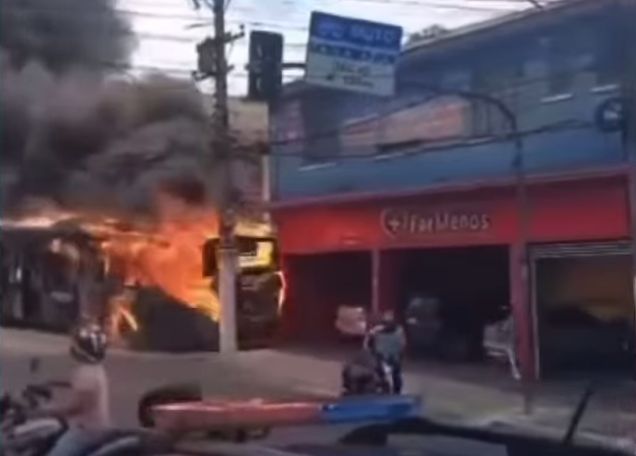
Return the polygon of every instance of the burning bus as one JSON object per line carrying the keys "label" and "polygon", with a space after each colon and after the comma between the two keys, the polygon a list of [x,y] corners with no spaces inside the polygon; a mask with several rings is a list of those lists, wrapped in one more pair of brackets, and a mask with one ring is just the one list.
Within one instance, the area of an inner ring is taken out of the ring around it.
{"label": "burning bus", "polygon": [[[114,342],[136,349],[169,351],[214,350],[218,349],[218,326],[219,308],[216,279],[216,222],[213,214],[173,217],[169,223],[130,226],[116,220],[91,220],[71,218],[40,220],[26,219],[13,223],[4,221],[0,225],[0,317],[3,324],[66,331],[80,318],[98,318],[106,324]],[[237,285],[238,343],[244,348],[268,344],[276,332],[285,290],[284,278],[279,266],[277,242],[268,224],[240,222],[237,227],[237,244],[239,248],[239,277]]]}

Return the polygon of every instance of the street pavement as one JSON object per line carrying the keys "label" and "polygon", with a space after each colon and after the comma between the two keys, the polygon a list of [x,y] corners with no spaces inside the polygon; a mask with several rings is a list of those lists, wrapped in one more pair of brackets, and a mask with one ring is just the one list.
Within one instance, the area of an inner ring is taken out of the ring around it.
{"label": "street pavement", "polygon": [[[179,354],[136,353],[112,349],[106,362],[110,378],[114,419],[122,426],[136,426],[137,399],[147,390],[170,383],[198,382],[209,397],[246,399],[257,397],[277,399],[320,398],[337,396],[339,390],[340,368],[348,350],[308,350],[287,348],[249,351],[228,357],[209,353]],[[410,361],[405,368],[406,392],[422,395],[425,415],[437,420],[464,423],[480,426],[496,426],[520,428],[530,432],[562,436],[584,384],[579,381],[533,385],[534,405],[531,416],[523,412],[523,386],[507,378],[505,369],[495,367],[446,365]],[[66,340],[62,337],[34,332],[3,329],[0,333],[0,379],[3,390],[16,391],[29,382],[66,378],[70,367]],[[581,424],[581,436],[587,439],[626,446],[631,445],[636,429],[636,390],[629,382],[605,384],[592,402]],[[349,430],[348,426],[290,428],[273,432],[267,443],[286,445],[299,442],[321,444],[332,442]],[[36,375],[29,372],[29,359],[35,356],[42,360],[40,369]],[[463,454],[493,454],[491,449],[472,449]]]}

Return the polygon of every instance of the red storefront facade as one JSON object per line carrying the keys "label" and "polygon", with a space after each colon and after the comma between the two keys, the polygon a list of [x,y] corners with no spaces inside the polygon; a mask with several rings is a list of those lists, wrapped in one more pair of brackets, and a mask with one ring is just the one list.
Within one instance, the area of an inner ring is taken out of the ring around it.
{"label": "red storefront facade", "polygon": [[[276,207],[274,216],[279,232],[283,261],[292,264],[295,257],[307,257],[338,252],[368,252],[371,259],[369,269],[369,297],[372,310],[396,307],[396,276],[400,271],[392,252],[407,249],[434,249],[454,247],[506,246],[509,257],[509,299],[518,332],[518,352],[524,374],[529,377],[537,376],[537,349],[532,303],[532,278],[524,282],[523,246],[519,200],[514,181],[442,189],[400,196],[385,196],[375,195],[342,201],[316,201]],[[626,179],[622,172],[608,172],[594,175],[536,179],[529,183],[526,211],[528,245],[617,241],[628,238],[629,218]],[[316,286],[314,303],[302,303],[294,299],[294,282],[294,272],[290,271],[290,298],[286,308],[287,323],[292,332],[299,316],[309,307],[319,308],[328,297],[320,297],[320,286]]]}

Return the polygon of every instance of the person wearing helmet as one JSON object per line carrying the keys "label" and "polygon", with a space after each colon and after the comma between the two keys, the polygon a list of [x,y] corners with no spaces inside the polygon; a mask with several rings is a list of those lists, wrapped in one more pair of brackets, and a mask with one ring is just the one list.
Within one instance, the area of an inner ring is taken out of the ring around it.
{"label": "person wearing helmet", "polygon": [[67,401],[53,404],[37,412],[37,416],[55,416],[65,419],[69,426],[68,430],[55,444],[48,456],[67,456],[75,454],[88,445],[112,424],[109,407],[109,387],[107,375],[103,363],[105,356],[107,344],[107,339],[106,335],[99,325],[89,323],[80,325],[71,335],[70,353],[75,363],[70,380],[70,395]]}
{"label": "person wearing helmet", "polygon": [[381,314],[380,322],[370,330],[365,339],[365,345],[376,357],[380,363],[387,363],[391,368],[393,391],[394,394],[401,394],[403,383],[401,370],[401,362],[406,346],[406,339],[403,327],[397,322],[393,311],[386,311]]}

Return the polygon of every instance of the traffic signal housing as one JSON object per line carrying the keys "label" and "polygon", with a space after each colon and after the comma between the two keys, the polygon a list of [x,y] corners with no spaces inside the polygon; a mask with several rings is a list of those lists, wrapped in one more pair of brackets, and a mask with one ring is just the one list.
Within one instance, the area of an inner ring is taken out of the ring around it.
{"label": "traffic signal housing", "polygon": [[279,95],[282,85],[283,34],[264,31],[253,31],[250,33],[249,50],[248,75],[248,97],[253,100],[258,101],[272,101]]}

